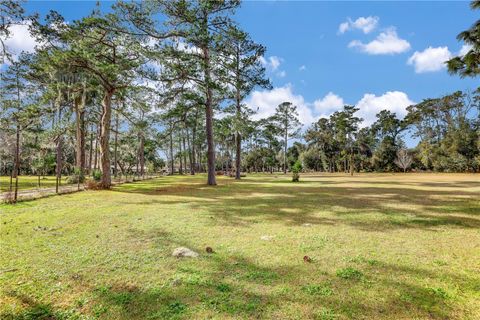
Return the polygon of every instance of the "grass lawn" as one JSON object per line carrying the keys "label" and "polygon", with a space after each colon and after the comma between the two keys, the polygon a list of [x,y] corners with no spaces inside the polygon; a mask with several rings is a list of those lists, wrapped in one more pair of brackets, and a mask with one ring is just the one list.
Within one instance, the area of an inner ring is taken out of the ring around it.
{"label": "grass lawn", "polygon": [[[19,176],[19,190],[36,189],[38,188],[38,176]],[[40,179],[41,188],[50,188],[55,187],[56,180],[55,176],[45,176]],[[0,191],[3,192],[8,191],[10,186],[10,176],[0,176]],[[62,185],[66,185],[66,176],[62,180]],[[15,179],[13,179],[13,189],[15,184]]]}
{"label": "grass lawn", "polygon": [[[58,196],[12,205],[0,205],[0,319],[480,319],[480,176],[463,174],[361,174],[353,177],[342,175],[302,176],[300,183],[294,184],[285,176],[251,175],[239,182],[219,176],[217,188],[205,186],[205,176],[163,177],[153,180],[117,186],[111,191],[87,192]],[[186,246],[200,253],[200,257],[179,259],[170,256],[174,248]],[[215,249],[213,255],[205,252],[207,245]],[[305,254],[312,258],[311,264],[303,261]]]}

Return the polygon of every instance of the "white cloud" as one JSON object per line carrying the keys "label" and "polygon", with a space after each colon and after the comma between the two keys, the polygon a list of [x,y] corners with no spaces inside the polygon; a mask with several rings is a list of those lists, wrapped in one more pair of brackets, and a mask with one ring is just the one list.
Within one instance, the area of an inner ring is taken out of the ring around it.
{"label": "white cloud", "polygon": [[340,24],[338,32],[342,34],[346,32],[347,31],[357,29],[357,30],[361,30],[363,33],[367,34],[374,30],[378,25],[379,18],[375,16],[370,16],[366,17],[360,17],[354,21],[348,17],[347,21]]}
{"label": "white cloud", "polygon": [[274,73],[277,77],[282,78],[286,77],[287,73],[283,70],[279,70],[279,68],[283,61],[283,59],[277,56],[271,56],[267,58],[263,57],[260,57],[260,61],[265,67],[268,71]]}
{"label": "white cloud", "polygon": [[350,24],[349,22],[344,22],[339,25],[339,29],[338,32],[342,34],[349,30]]}
{"label": "white cloud", "polygon": [[473,47],[473,46],[468,44],[464,44],[460,50],[458,54],[458,55],[462,57],[466,55]]}
{"label": "white cloud", "polygon": [[283,61],[283,59],[279,57],[275,56],[271,56],[267,59],[263,57],[260,57],[260,62],[268,69],[272,71],[276,71]]}
{"label": "white cloud", "polygon": [[300,121],[305,125],[309,125],[314,121],[314,117],[310,105],[306,103],[302,95],[294,94],[290,83],[282,87],[277,87],[271,90],[254,91],[247,100],[246,103],[248,107],[258,112],[254,116],[255,119],[265,118],[273,115],[277,106],[283,102],[287,101],[297,106]]}
{"label": "white cloud", "polygon": [[406,108],[415,103],[407,97],[409,96],[405,93],[400,91],[389,91],[379,97],[374,94],[368,93],[364,95],[362,99],[356,103],[356,107],[360,109],[356,114],[364,119],[362,125],[365,126],[371,125],[375,120],[376,114],[385,109],[394,112],[399,118],[403,118],[407,114]]}
{"label": "white cloud", "polygon": [[444,47],[435,47],[437,48],[430,47],[426,48],[423,52],[415,51],[413,55],[408,59],[407,64],[409,65],[413,65],[416,73],[422,73],[440,71],[446,67],[445,62],[451,58],[452,54],[446,46]]}
{"label": "white cloud", "polygon": [[[247,106],[258,112],[254,115],[254,119],[266,118],[273,115],[277,106],[283,102],[288,101],[297,106],[300,120],[305,127],[309,126],[320,117],[328,117],[336,111],[342,110],[344,105],[347,104],[342,97],[332,92],[327,93],[324,97],[316,100],[312,103],[306,101],[302,95],[294,93],[290,83],[282,87],[277,87],[271,90],[254,91],[246,101]],[[364,94],[363,96],[355,105],[360,109],[356,115],[364,119],[362,126],[367,126],[372,124],[376,118],[376,114],[385,109],[396,113],[399,118],[403,118],[406,114],[406,108],[415,103],[410,99],[406,93],[399,91],[390,91],[378,96],[371,93]]]}
{"label": "white cloud", "polygon": [[330,92],[322,98],[314,101],[313,105],[317,113],[319,113],[321,117],[327,117],[335,111],[340,110],[345,104],[343,98],[337,95],[332,92]]}
{"label": "white cloud", "polygon": [[305,71],[307,69],[305,65],[303,65],[299,67],[299,71]]}
{"label": "white cloud", "polygon": [[33,52],[35,47],[37,43],[30,33],[28,28],[30,24],[28,21],[26,24],[16,24],[11,26],[10,29],[11,34],[8,38],[4,40],[6,46],[8,51],[15,57],[19,55],[22,51],[29,52],[29,53]]}
{"label": "white cloud", "polygon": [[409,42],[403,39],[399,38],[395,29],[391,28],[379,34],[376,39],[368,43],[364,43],[358,40],[355,40],[349,43],[348,47],[353,48],[357,48],[361,51],[372,55],[393,54],[397,54],[402,53],[409,50],[411,46]]}
{"label": "white cloud", "polygon": [[271,65],[272,70],[275,70],[274,71],[279,67],[281,63],[281,59],[280,58],[275,56],[271,56],[270,58],[269,56],[270,67]]}

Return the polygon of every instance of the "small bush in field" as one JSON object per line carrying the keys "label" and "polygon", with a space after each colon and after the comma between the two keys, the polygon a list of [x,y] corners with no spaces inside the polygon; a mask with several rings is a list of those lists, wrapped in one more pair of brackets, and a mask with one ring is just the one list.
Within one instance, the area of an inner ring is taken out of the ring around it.
{"label": "small bush in field", "polygon": [[99,170],[95,170],[92,172],[92,176],[95,181],[100,181],[102,176],[102,172]]}
{"label": "small bush in field", "polygon": [[66,180],[68,184],[74,184],[81,183],[85,182],[85,177],[83,173],[77,168],[76,168],[74,173],[67,178],[67,180]]}
{"label": "small bush in field", "polygon": [[298,182],[300,177],[300,172],[301,172],[303,168],[301,163],[298,159],[292,167],[292,174],[293,174],[292,178],[292,182]]}

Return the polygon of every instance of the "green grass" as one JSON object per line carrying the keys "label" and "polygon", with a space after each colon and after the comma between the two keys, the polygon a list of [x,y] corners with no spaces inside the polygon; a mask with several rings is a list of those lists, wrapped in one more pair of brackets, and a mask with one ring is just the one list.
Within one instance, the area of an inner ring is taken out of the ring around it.
{"label": "green grass", "polygon": [[[19,176],[19,184],[18,186],[19,190],[23,190],[36,189],[38,188],[38,176]],[[55,176],[45,176],[40,179],[40,184],[41,188],[50,188],[55,187],[56,181]],[[0,176],[0,191],[3,192],[8,191],[10,187],[10,176]],[[62,180],[62,185],[66,185],[66,176]],[[13,179],[13,188],[15,184],[15,179]]]}
{"label": "green grass", "polygon": [[[352,177],[341,175],[303,175],[299,184],[282,175],[251,175],[239,182],[220,176],[216,187],[205,186],[205,176],[166,177],[118,186],[110,191],[86,192],[52,197],[11,205],[0,204],[0,319],[395,319],[480,319],[480,176],[463,174],[363,174]],[[178,259],[171,256],[173,249],[184,245],[201,253],[198,259]],[[213,247],[214,254],[205,253],[206,246]],[[305,254],[312,258],[311,264],[303,261]],[[269,241],[260,240],[263,235],[272,236]]]}

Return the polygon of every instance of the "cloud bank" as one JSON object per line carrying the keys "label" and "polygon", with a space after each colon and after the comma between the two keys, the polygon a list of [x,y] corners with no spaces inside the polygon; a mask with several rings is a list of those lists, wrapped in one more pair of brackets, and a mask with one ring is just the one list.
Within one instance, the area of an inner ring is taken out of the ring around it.
{"label": "cloud bank", "polygon": [[299,113],[299,118],[305,128],[309,126],[315,121],[322,117],[328,117],[336,111],[341,110],[345,104],[354,104],[360,109],[357,113],[358,116],[364,119],[362,126],[367,126],[372,124],[375,120],[376,114],[385,109],[396,113],[399,118],[403,118],[406,114],[406,108],[415,103],[410,99],[406,93],[399,91],[388,91],[382,94],[378,95],[371,93],[366,93],[357,102],[347,102],[340,96],[330,91],[324,96],[311,102],[306,101],[302,95],[295,93],[292,84],[287,85],[269,90],[254,91],[246,101],[248,107],[257,112],[254,116],[256,120],[274,115],[277,106],[281,103],[287,101],[291,102],[296,105]]}

